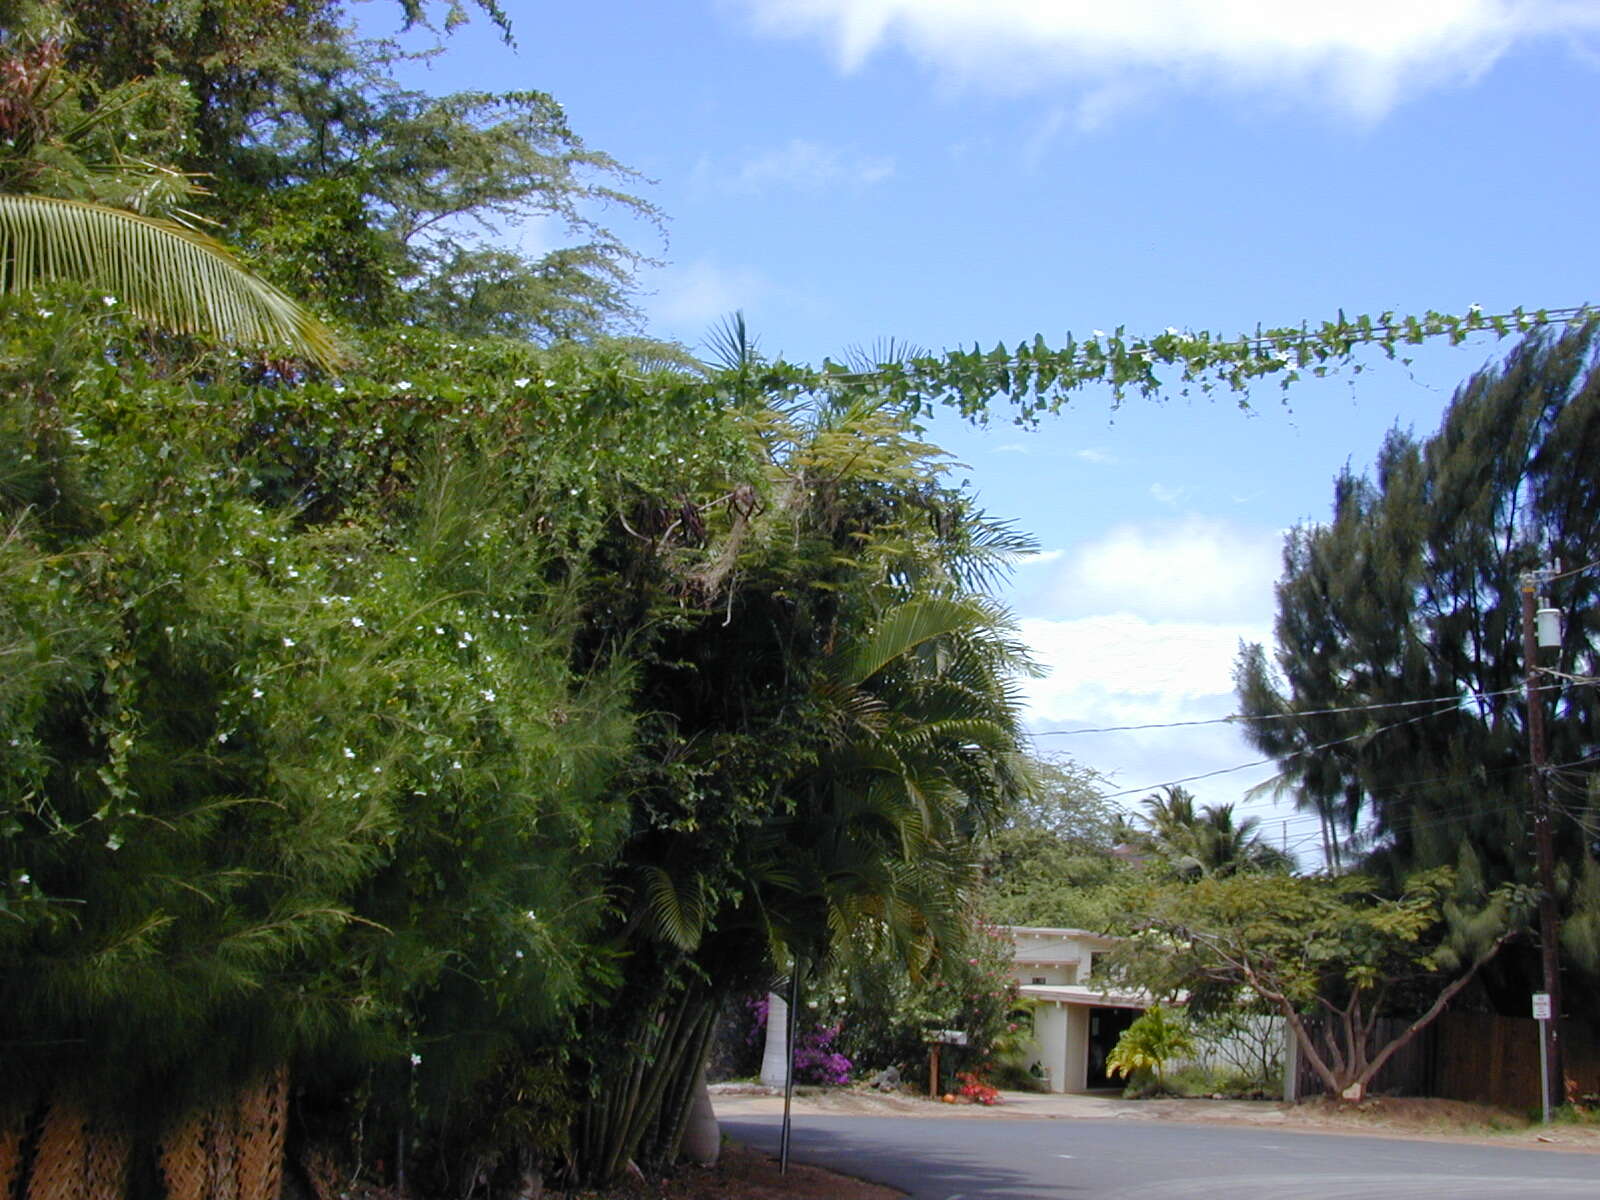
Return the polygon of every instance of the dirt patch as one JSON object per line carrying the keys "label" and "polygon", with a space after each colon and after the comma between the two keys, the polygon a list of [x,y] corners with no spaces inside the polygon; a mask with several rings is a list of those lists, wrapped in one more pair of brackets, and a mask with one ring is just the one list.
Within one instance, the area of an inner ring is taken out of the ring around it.
{"label": "dirt patch", "polygon": [[777,1160],[765,1153],[737,1144],[725,1144],[718,1164],[713,1168],[681,1167],[671,1178],[644,1183],[635,1182],[604,1193],[604,1200],[903,1200],[906,1193],[791,1161],[786,1174],[780,1175]]}
{"label": "dirt patch", "polygon": [[1397,1097],[1375,1097],[1358,1104],[1344,1104],[1321,1097],[1285,1107],[1285,1125],[1333,1131],[1452,1141],[1464,1140],[1594,1151],[1600,1151],[1600,1122],[1560,1120],[1547,1125],[1516,1112],[1488,1105],[1444,1099]]}

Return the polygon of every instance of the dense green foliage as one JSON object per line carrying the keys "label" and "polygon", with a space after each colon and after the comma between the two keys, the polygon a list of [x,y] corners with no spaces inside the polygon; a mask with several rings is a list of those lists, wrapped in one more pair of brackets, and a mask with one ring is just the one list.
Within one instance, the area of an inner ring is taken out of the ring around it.
{"label": "dense green foliage", "polygon": [[[1015,675],[1027,662],[981,585],[1027,543],[973,511],[903,411],[867,385],[814,391],[807,374],[763,361],[741,330],[725,369],[703,369],[670,348],[599,341],[625,315],[626,251],[584,216],[590,200],[643,207],[593,181],[622,174],[571,136],[545,96],[421,98],[389,83],[385,49],[354,44],[327,4],[8,9],[6,96],[8,186],[144,208],[167,220],[226,214],[225,235],[268,275],[294,280],[346,322],[363,362],[331,380],[296,362],[247,360],[123,324],[127,306],[34,280],[6,313],[3,497],[6,775],[0,991],[27,1044],[15,1057],[21,1110],[67,1083],[102,1115],[153,1139],[188,1110],[290,1062],[303,1100],[295,1138],[402,1140],[430,1188],[511,1187],[555,1161],[592,1180],[675,1155],[696,1057],[721,997],[792,957],[816,965],[844,938],[871,938],[915,971],[945,961],[960,944],[977,842],[1018,792]],[[540,265],[481,255],[461,222],[557,214],[590,240]],[[591,339],[548,351],[501,337]]]}
{"label": "dense green foliage", "polygon": [[[984,1047],[1008,1033],[1002,952],[971,931],[981,843],[992,834],[991,895],[1020,894],[1044,841],[1089,885],[1110,883],[1107,817],[1084,775],[1062,767],[1036,784],[1018,756],[1023,649],[986,590],[1028,541],[974,509],[914,420],[937,397],[976,413],[996,393],[1055,397],[1094,379],[1147,388],[1160,360],[1233,383],[1411,336],[1359,323],[1243,347],[1184,336],[915,361],[867,376],[767,362],[736,322],[711,366],[630,334],[636,250],[595,217],[601,205],[650,231],[659,220],[625,168],[583,144],[547,94],[424,96],[395,82],[396,48],[357,40],[335,0],[0,0],[0,187],[21,214],[81,201],[94,254],[33,275],[17,240],[0,251],[0,939],[0,1003],[8,1015],[9,1123],[66,1094],[137,1135],[147,1167],[155,1140],[188,1112],[287,1064],[295,1077],[294,1142],[338,1144],[359,1171],[410,1169],[429,1191],[522,1195],[545,1168],[590,1182],[675,1158],[700,1053],[722,998],[788,968],[813,978],[865,957],[879,974],[885,1043],[963,1027]],[[340,361],[315,325],[264,331],[172,318],[168,256],[136,239],[152,228],[191,246],[197,229],[339,326],[351,354]],[[504,251],[491,235],[529,218],[560,224],[570,243],[533,260]],[[109,260],[127,265],[116,295],[76,286]],[[465,10],[402,0],[408,19],[453,24]],[[44,254],[75,234],[60,220],[29,235]],[[1476,313],[1443,333],[1493,325]]]}
{"label": "dense green foliage", "polygon": [[1144,814],[1135,818],[1127,832],[1132,845],[1145,853],[1151,866],[1178,876],[1227,875],[1242,871],[1288,872],[1295,868],[1293,857],[1267,842],[1260,832],[1260,818],[1235,819],[1233,804],[1196,806],[1193,794],[1180,785],[1168,785],[1142,800]]}
{"label": "dense green foliage", "polygon": [[[1520,930],[1530,902],[1527,889],[1505,887],[1486,894],[1480,881],[1441,868],[1407,878],[1393,895],[1385,896],[1364,876],[1293,876],[1246,872],[1148,886],[1132,898],[1138,933],[1113,952],[1113,971],[1161,998],[1186,993],[1189,1010],[1198,1014],[1261,1003],[1285,1019],[1307,1059],[1332,1094],[1357,1099],[1386,1060],[1432,1020]],[[1373,1044],[1376,1019],[1393,1012],[1417,1018],[1384,1045]]]}
{"label": "dense green foliage", "polygon": [[1025,1020],[1019,1010],[1017,987],[1011,973],[1011,941],[1004,933],[974,920],[931,968],[915,977],[869,944],[846,944],[814,988],[816,1011],[825,1022],[837,1024],[840,1030],[834,1045],[850,1058],[858,1075],[894,1066],[907,1081],[926,1087],[932,1033],[951,1030],[967,1034],[966,1046],[945,1046],[941,1053],[941,1075],[946,1083],[960,1070],[986,1074],[1016,1048]]}
{"label": "dense green foliage", "polygon": [[1106,1059],[1107,1072],[1131,1079],[1136,1072],[1152,1072],[1158,1090],[1165,1087],[1165,1065],[1194,1051],[1195,1041],[1183,1016],[1172,1012],[1160,1004],[1155,1004],[1143,1012],[1121,1035]]}
{"label": "dense green foliage", "polygon": [[[1436,434],[1421,439],[1397,430],[1384,442],[1374,476],[1340,475],[1331,520],[1295,529],[1286,543],[1274,656],[1258,645],[1244,649],[1237,668],[1240,699],[1255,744],[1282,763],[1281,787],[1323,817],[1329,862],[1358,858],[1365,868],[1392,882],[1417,869],[1461,863],[1493,884],[1532,878],[1519,586],[1522,572],[1541,567],[1572,570],[1549,588],[1550,599],[1568,615],[1561,646],[1548,663],[1557,672],[1548,727],[1551,782],[1559,808],[1556,830],[1569,966],[1591,979],[1597,966],[1590,784],[1597,706],[1595,689],[1582,680],[1595,674],[1600,631],[1596,571],[1580,569],[1600,558],[1600,515],[1592,466],[1600,443],[1600,373],[1594,368],[1595,325],[1527,341],[1498,368],[1477,375],[1456,393]],[[1491,974],[1506,1011],[1522,1011],[1528,973]],[[1533,970],[1532,953],[1510,964]]]}
{"label": "dense green foliage", "polygon": [[1092,770],[1067,758],[1033,761],[1030,788],[1013,810],[1009,821],[984,843],[983,881],[979,904],[987,919],[1000,923],[1105,931],[1119,922],[1123,909],[1122,887],[1133,869],[1125,847],[1127,831],[1123,814],[1101,796],[1105,781]]}

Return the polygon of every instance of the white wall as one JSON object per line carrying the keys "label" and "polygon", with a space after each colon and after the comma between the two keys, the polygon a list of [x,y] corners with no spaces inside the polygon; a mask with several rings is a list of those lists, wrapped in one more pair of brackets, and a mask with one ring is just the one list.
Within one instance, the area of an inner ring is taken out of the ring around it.
{"label": "white wall", "polygon": [[1059,1005],[1039,1005],[1033,1012],[1034,1044],[1038,1062],[1047,1073],[1048,1084],[1051,1091],[1058,1092],[1065,1090],[1067,1042],[1067,1010]]}
{"label": "white wall", "polygon": [[1044,984],[1054,986],[1074,985],[1078,983],[1079,967],[1078,963],[1058,964],[1038,964],[1019,962],[1014,965],[1013,974],[1020,985]]}
{"label": "white wall", "polygon": [[1085,1005],[1062,1006],[1066,1016],[1067,1037],[1064,1052],[1065,1070],[1062,1091],[1082,1092],[1087,1086],[1087,1066],[1089,1042],[1090,1010]]}

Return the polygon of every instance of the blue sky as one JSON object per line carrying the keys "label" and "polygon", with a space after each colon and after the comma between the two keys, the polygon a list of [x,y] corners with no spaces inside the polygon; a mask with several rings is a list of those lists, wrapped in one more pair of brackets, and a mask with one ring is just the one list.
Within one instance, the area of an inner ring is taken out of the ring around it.
{"label": "blue sky", "polygon": [[[645,277],[649,332],[697,345],[720,316],[741,308],[766,352],[810,362],[889,335],[931,349],[1114,328],[1239,330],[1363,312],[1559,306],[1600,299],[1594,196],[1600,193],[1600,0],[849,0],[669,0],[552,5],[506,0],[519,45],[513,52],[481,18],[454,34],[445,55],[413,78],[426,88],[543,89],[562,101],[578,134],[652,180],[642,191],[670,217],[666,241],[640,228],[634,242],[665,264]],[[1269,638],[1282,531],[1327,512],[1333,475],[1346,461],[1364,466],[1391,424],[1432,429],[1455,383],[1509,347],[1482,341],[1292,390],[1287,405],[1269,382],[1244,412],[1229,399],[1111,403],[1093,391],[1031,433],[997,418],[983,431],[946,418],[934,426],[990,509],[1035,534],[1046,553],[1019,572],[1011,600],[1050,676],[1030,691],[1040,747],[1068,751],[1130,790],[1242,764],[1256,757],[1226,726],[1063,737],[1059,729],[1215,718],[1232,710],[1229,671],[1237,640]],[[1230,801],[1271,772],[1254,768],[1192,784],[1205,801]],[[368,32],[388,31],[394,4],[357,6]],[[1298,844],[1311,824],[1285,809],[1270,827]],[[533,226],[508,236],[537,248],[561,232]]]}

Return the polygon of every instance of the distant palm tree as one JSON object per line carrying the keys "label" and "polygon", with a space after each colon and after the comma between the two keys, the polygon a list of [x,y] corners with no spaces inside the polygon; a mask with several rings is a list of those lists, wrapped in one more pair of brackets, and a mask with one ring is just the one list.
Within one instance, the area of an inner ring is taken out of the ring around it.
{"label": "distant palm tree", "polygon": [[277,288],[245,270],[220,242],[175,223],[100,205],[34,194],[0,194],[0,294],[21,295],[53,282],[75,282],[103,290],[126,309],[162,328],[251,346],[280,348],[328,366],[344,357],[329,329]]}
{"label": "distant palm tree", "polygon": [[1236,822],[1233,804],[1196,807],[1194,795],[1179,785],[1167,785],[1141,802],[1147,814],[1139,819],[1145,843],[1180,873],[1224,876],[1241,871],[1293,871],[1294,857],[1268,843],[1260,834],[1260,819],[1252,816]]}

